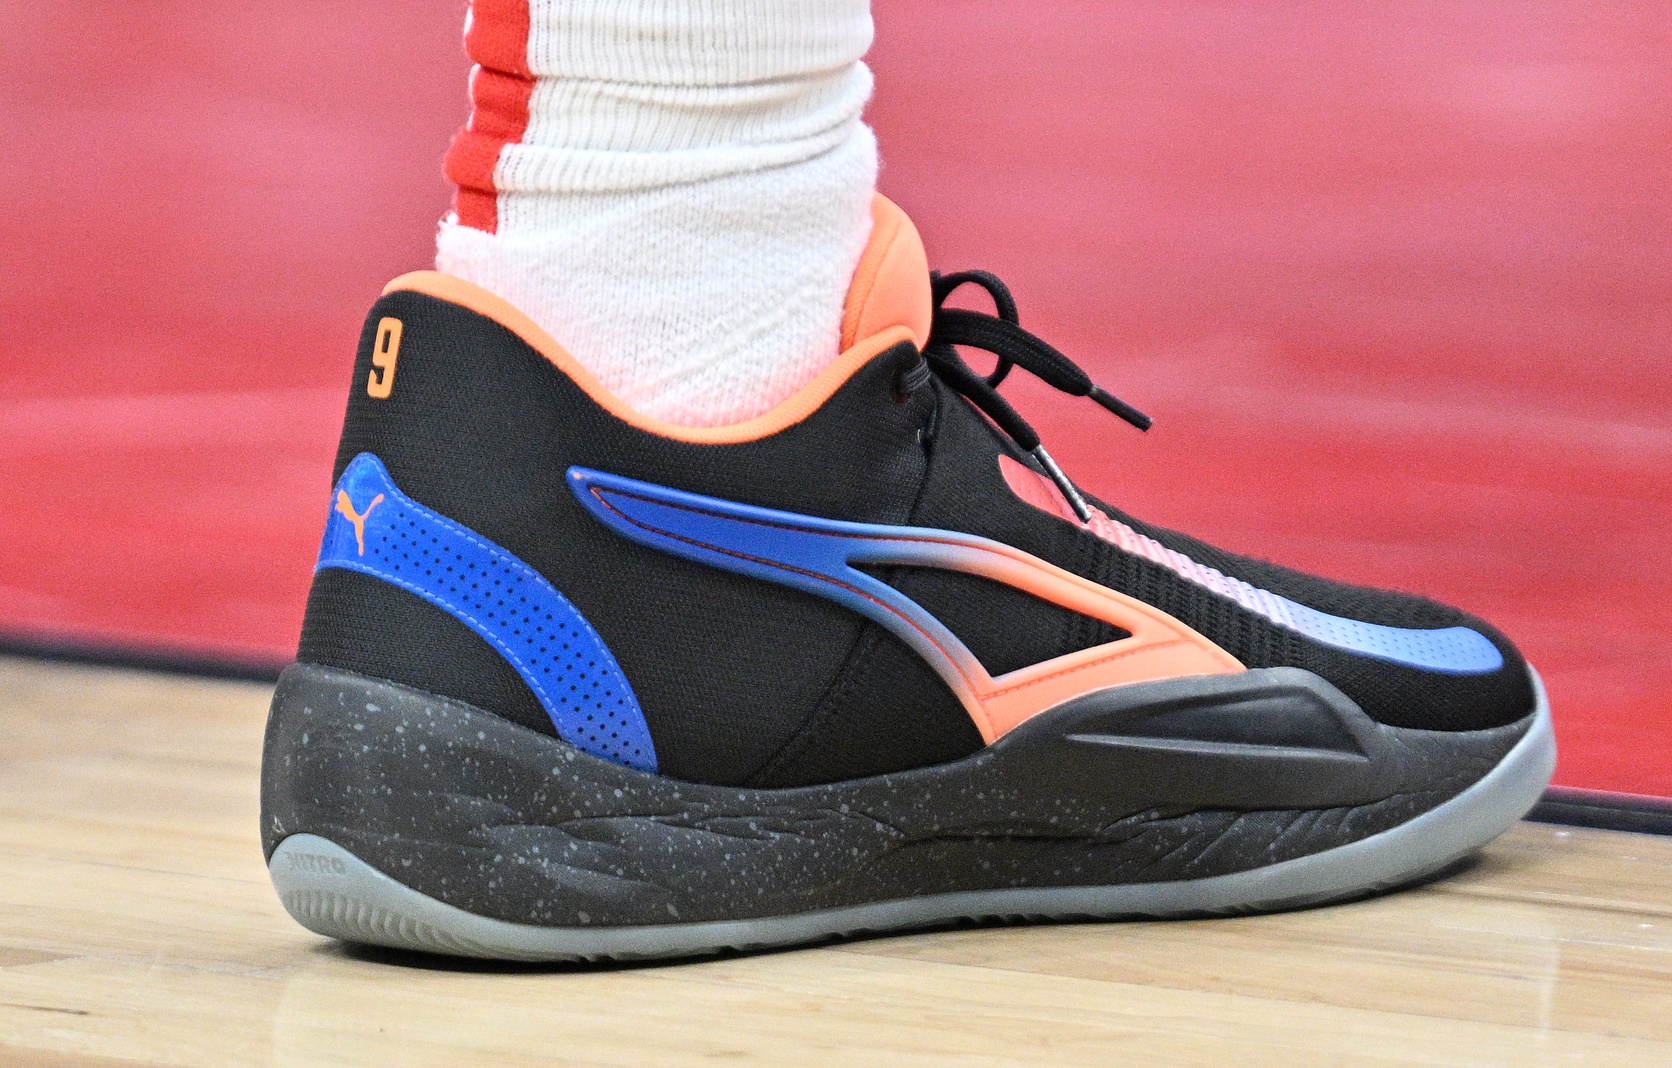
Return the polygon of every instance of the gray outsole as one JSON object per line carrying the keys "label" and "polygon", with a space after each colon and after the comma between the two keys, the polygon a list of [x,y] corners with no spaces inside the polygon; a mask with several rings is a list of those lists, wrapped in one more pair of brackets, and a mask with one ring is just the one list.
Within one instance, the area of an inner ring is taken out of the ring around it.
{"label": "gray outsole", "polygon": [[1493,770],[1451,800],[1395,828],[1337,848],[1256,869],[1194,880],[1101,886],[989,890],[885,901],[805,913],[745,920],[603,928],[522,925],[475,915],[415,891],[386,875],[335,843],[314,834],[291,834],[273,852],[268,868],[285,909],[305,928],[341,940],[423,952],[513,961],[571,962],[673,958],[784,947],[840,937],[900,932],[968,921],[1169,918],[1277,911],[1348,899],[1407,884],[1448,867],[1503,834],[1539,800],[1555,768],[1555,744],[1547,698],[1535,672],[1537,704],[1533,726]]}

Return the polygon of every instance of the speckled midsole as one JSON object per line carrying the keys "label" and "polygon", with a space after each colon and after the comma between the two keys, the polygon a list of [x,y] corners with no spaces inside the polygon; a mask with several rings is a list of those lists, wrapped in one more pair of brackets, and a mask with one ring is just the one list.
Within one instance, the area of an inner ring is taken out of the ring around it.
{"label": "speckled midsole", "polygon": [[768,790],[702,785],[647,774],[599,759],[498,716],[407,687],[318,666],[296,665],[285,672],[274,699],[263,768],[262,827],[268,857],[286,837],[302,833],[329,840],[416,893],[480,917],[538,927],[636,926],[748,919],[827,910],[880,901],[991,890],[1178,882],[1253,870],[1338,848],[1404,824],[1453,798],[1487,775],[1527,733],[1535,717],[1490,730],[1452,733],[1398,729],[1374,723],[1336,689],[1310,673],[1288,668],[1123,687],[1045,713],[968,759],[917,770],[819,786]]}

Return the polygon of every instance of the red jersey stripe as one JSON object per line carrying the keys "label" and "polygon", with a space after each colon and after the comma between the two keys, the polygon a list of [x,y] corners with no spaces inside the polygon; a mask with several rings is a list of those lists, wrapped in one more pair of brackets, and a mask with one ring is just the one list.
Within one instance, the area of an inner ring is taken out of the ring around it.
{"label": "red jersey stripe", "polygon": [[465,36],[467,52],[477,65],[469,81],[473,112],[466,126],[456,136],[444,161],[445,174],[456,185],[455,208],[460,224],[491,233],[498,231],[498,191],[493,177],[504,146],[522,141],[529,123],[529,104],[535,84],[528,63],[530,15],[528,0],[473,0]]}

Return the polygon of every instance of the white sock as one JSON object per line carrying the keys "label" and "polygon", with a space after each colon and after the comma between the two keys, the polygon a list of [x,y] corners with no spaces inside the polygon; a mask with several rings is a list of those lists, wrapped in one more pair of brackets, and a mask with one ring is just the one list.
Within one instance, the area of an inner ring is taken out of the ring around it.
{"label": "white sock", "polygon": [[473,0],[466,41],[478,66],[472,77],[473,118],[448,155],[448,174],[461,187],[456,212],[440,226],[437,267],[500,294],[528,314],[629,405],[651,416],[691,426],[727,425],[758,415],[796,391],[837,355],[845,295],[868,238],[877,167],[875,137],[860,119],[873,82],[862,58],[873,36],[868,0]]}

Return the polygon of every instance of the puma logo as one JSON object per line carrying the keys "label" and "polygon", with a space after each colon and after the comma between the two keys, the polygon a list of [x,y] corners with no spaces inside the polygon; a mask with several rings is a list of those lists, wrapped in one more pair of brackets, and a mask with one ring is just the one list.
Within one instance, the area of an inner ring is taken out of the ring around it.
{"label": "puma logo", "polygon": [[384,495],[379,493],[372,499],[364,513],[357,513],[348,494],[343,490],[339,490],[336,501],[335,510],[342,515],[354,526],[358,548],[358,555],[365,556],[364,526],[367,519],[375,508],[385,500]]}

